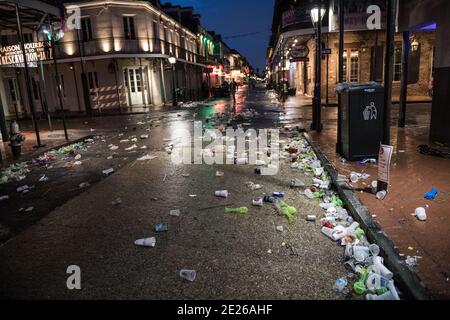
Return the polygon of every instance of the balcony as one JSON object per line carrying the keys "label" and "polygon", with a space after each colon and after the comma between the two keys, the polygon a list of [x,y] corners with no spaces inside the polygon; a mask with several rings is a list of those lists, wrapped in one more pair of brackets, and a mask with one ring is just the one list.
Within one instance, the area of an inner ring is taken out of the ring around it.
{"label": "balcony", "polygon": [[81,56],[80,51],[84,57],[90,57],[107,55],[112,54],[159,54],[174,55],[180,59],[194,61],[197,54],[163,40],[151,38],[141,38],[133,40],[118,37],[108,38],[96,39],[84,42],[62,40],[64,41],[55,45],[55,54],[58,59],[78,58]]}

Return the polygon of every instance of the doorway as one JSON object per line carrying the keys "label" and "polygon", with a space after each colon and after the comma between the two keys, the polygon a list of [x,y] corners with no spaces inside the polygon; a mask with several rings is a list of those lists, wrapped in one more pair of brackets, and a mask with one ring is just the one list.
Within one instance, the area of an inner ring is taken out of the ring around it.
{"label": "doorway", "polygon": [[142,69],[138,67],[133,67],[129,68],[124,68],[124,83],[127,90],[128,99],[130,106],[141,105],[147,103],[147,92],[145,84],[143,80],[142,73]]}

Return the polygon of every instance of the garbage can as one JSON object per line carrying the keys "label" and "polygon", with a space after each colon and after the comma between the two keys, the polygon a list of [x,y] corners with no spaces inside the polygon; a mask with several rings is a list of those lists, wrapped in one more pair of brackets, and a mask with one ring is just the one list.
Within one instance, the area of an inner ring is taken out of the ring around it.
{"label": "garbage can", "polygon": [[337,89],[341,99],[341,138],[341,148],[342,154],[347,160],[354,161],[369,158],[378,158],[380,144],[383,138],[384,122],[383,123],[384,105],[384,87],[378,83],[371,82],[364,84],[338,84]]}

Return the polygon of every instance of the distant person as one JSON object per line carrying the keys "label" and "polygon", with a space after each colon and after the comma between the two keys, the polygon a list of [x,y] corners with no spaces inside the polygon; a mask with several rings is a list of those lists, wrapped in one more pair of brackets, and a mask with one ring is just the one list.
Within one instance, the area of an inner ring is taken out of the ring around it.
{"label": "distant person", "polygon": [[230,92],[233,99],[233,102],[236,103],[236,98],[237,86],[238,86],[234,79],[232,79],[230,83]]}

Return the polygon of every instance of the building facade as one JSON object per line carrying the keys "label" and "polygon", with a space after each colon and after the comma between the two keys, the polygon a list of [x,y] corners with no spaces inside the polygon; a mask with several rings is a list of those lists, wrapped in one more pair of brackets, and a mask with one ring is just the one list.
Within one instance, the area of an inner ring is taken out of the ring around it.
{"label": "building facade", "polygon": [[[66,8],[73,5],[81,9],[81,29],[65,29],[63,37],[56,44],[54,50],[45,48],[49,56],[56,56],[64,110],[72,112],[106,112],[112,110],[131,110],[144,107],[158,107],[171,102],[174,98],[174,86],[180,89],[179,98],[186,101],[200,99],[201,93],[202,75],[207,66],[198,62],[197,35],[167,14],[160,10],[159,2],[139,1],[86,1],[65,3]],[[29,63],[33,91],[32,96],[38,113],[58,113],[60,109],[58,98],[55,67],[51,59]],[[0,92],[7,118],[28,116],[29,112],[27,97],[24,93],[25,81],[23,66],[5,63],[0,69]],[[48,44],[48,35],[55,33],[44,25],[39,31],[23,29],[27,43]],[[19,42],[14,31],[2,30],[2,49]],[[177,62],[174,69],[169,62],[168,57],[175,57]]]}
{"label": "building facade", "polygon": [[[273,24],[273,32],[268,52],[268,73],[271,81],[276,84],[286,78],[290,87],[295,88],[297,93],[312,96],[314,91],[316,43],[315,32],[310,15],[310,10],[314,7],[315,1],[306,1],[276,0]],[[385,38],[385,1],[370,0],[366,1],[346,1],[344,48],[344,82],[361,83],[372,81],[383,82],[384,76]],[[433,74],[435,43],[435,31],[426,29],[413,31],[410,36],[411,46],[408,79],[408,93],[410,99],[431,100],[433,84]],[[337,6],[337,1],[324,1],[326,10],[322,24],[322,47],[329,52],[323,55],[321,60],[322,72],[322,99],[336,101],[335,86],[338,82],[339,40]],[[393,98],[398,100],[400,93],[400,84],[402,73],[402,54],[403,40],[401,33],[396,33],[395,38]],[[382,10],[382,30],[368,30],[366,23],[369,16],[365,10],[371,5],[378,5]]]}

